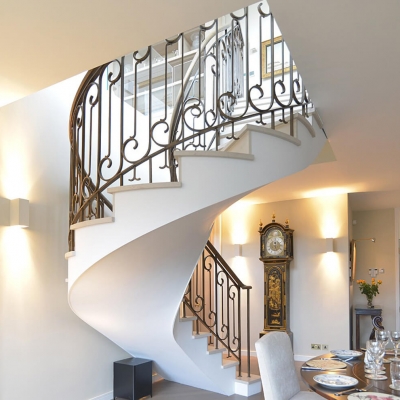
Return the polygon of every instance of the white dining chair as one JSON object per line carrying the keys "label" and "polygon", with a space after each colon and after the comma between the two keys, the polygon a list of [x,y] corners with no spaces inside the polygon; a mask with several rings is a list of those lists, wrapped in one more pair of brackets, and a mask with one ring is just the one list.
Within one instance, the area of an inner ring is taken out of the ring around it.
{"label": "white dining chair", "polygon": [[284,332],[271,332],[256,341],[255,345],[258,361],[265,400],[315,400],[324,398],[314,392],[308,391],[300,391],[300,385],[296,373],[293,354],[290,340],[288,335]]}

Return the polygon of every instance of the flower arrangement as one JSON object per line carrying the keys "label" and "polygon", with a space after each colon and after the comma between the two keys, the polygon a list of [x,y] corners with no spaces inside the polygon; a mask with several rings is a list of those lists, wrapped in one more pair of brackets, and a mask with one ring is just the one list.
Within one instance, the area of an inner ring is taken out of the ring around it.
{"label": "flower arrangement", "polygon": [[382,283],[382,281],[380,280],[375,281],[375,277],[371,279],[371,284],[368,283],[364,280],[357,280],[357,283],[362,294],[366,295],[368,303],[368,307],[373,308],[372,301],[374,296],[375,296],[380,293],[379,292],[379,287]]}

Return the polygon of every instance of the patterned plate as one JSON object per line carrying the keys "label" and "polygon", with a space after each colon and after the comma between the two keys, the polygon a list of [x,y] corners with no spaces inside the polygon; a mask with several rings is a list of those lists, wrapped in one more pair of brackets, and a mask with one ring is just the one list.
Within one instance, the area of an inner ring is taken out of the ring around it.
{"label": "patterned plate", "polygon": [[306,362],[307,365],[311,367],[320,368],[324,370],[340,369],[345,368],[348,366],[343,362],[335,360],[311,360]]}
{"label": "patterned plate", "polygon": [[339,358],[345,359],[349,358],[353,358],[361,356],[363,353],[359,351],[351,350],[332,350],[331,353],[332,354]]}
{"label": "patterned plate", "polygon": [[314,381],[323,386],[330,388],[339,389],[343,389],[352,387],[358,384],[358,380],[352,377],[344,375],[323,374],[321,375],[317,375],[313,377]]}
{"label": "patterned plate", "polygon": [[388,394],[372,392],[365,392],[363,393],[355,393],[348,395],[347,399],[350,400],[400,400],[400,397]]}

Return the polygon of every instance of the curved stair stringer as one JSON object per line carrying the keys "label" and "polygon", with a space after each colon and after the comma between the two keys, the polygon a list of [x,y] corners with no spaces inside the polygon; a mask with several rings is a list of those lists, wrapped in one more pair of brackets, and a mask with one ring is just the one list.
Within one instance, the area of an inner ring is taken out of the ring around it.
{"label": "curved stair stringer", "polygon": [[248,126],[240,141],[254,156],[212,152],[179,152],[176,156],[179,160],[182,187],[157,187],[151,191],[145,190],[126,191],[126,186],[114,195],[114,223],[91,226],[76,230],[76,252],[74,257],[69,258],[69,299],[71,307],[78,316],[133,355],[154,360],[156,371],[167,379],[221,393],[232,394],[233,385],[221,387],[219,380],[209,375],[196,364],[196,360],[190,358],[177,343],[174,336],[174,323],[181,299],[198,258],[207,240],[213,221],[218,214],[247,193],[268,183],[303,169],[317,157],[326,139],[320,130],[314,138],[305,126],[297,129],[298,139],[266,129],[262,132]]}
{"label": "curved stair stringer", "polygon": [[175,153],[175,157],[179,159],[180,182],[171,183],[139,184],[108,189],[114,196],[114,218],[104,218],[105,222],[114,221],[108,224],[99,224],[99,220],[87,221],[76,224],[74,256],[68,259],[68,282],[70,287],[85,270],[110,253],[133,240],[174,220],[208,206],[239,194],[243,195],[276,180],[301,170],[313,162],[321,150],[326,139],[321,129],[317,127],[310,132],[310,127],[296,120],[297,139],[284,133],[256,125],[247,125],[241,129],[240,140],[234,141],[233,145],[223,152],[207,151],[180,151]]}
{"label": "curved stair stringer", "polygon": [[[70,306],[80,318],[132,355],[153,360],[154,370],[165,379],[227,395],[234,394],[235,368],[224,370],[214,360],[214,371],[220,370],[217,382],[196,364],[196,360],[191,359],[176,341],[174,325],[184,291],[189,281],[194,268],[208,238],[213,222],[218,214],[240,197],[216,204],[163,226],[125,245],[102,259],[82,274],[69,291]],[[199,346],[204,345],[204,355],[207,350],[207,343],[196,340],[192,344]]]}

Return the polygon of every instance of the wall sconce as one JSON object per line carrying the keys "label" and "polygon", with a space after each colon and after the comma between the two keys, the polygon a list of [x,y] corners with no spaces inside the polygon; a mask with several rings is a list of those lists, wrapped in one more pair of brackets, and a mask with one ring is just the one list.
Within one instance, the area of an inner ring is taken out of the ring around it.
{"label": "wall sconce", "polygon": [[2,216],[1,221],[1,225],[10,226],[18,226],[24,228],[29,227],[29,200],[17,198],[12,200],[2,199],[1,206],[1,212]]}
{"label": "wall sconce", "polygon": [[333,238],[326,238],[326,251],[327,253],[332,252],[334,252],[334,242]]}
{"label": "wall sconce", "polygon": [[16,198],[16,199],[10,200],[10,226],[19,226],[24,228],[29,227],[29,201],[25,199]]}
{"label": "wall sconce", "polygon": [[234,244],[234,255],[235,257],[240,256],[241,258],[242,254],[242,244]]}

